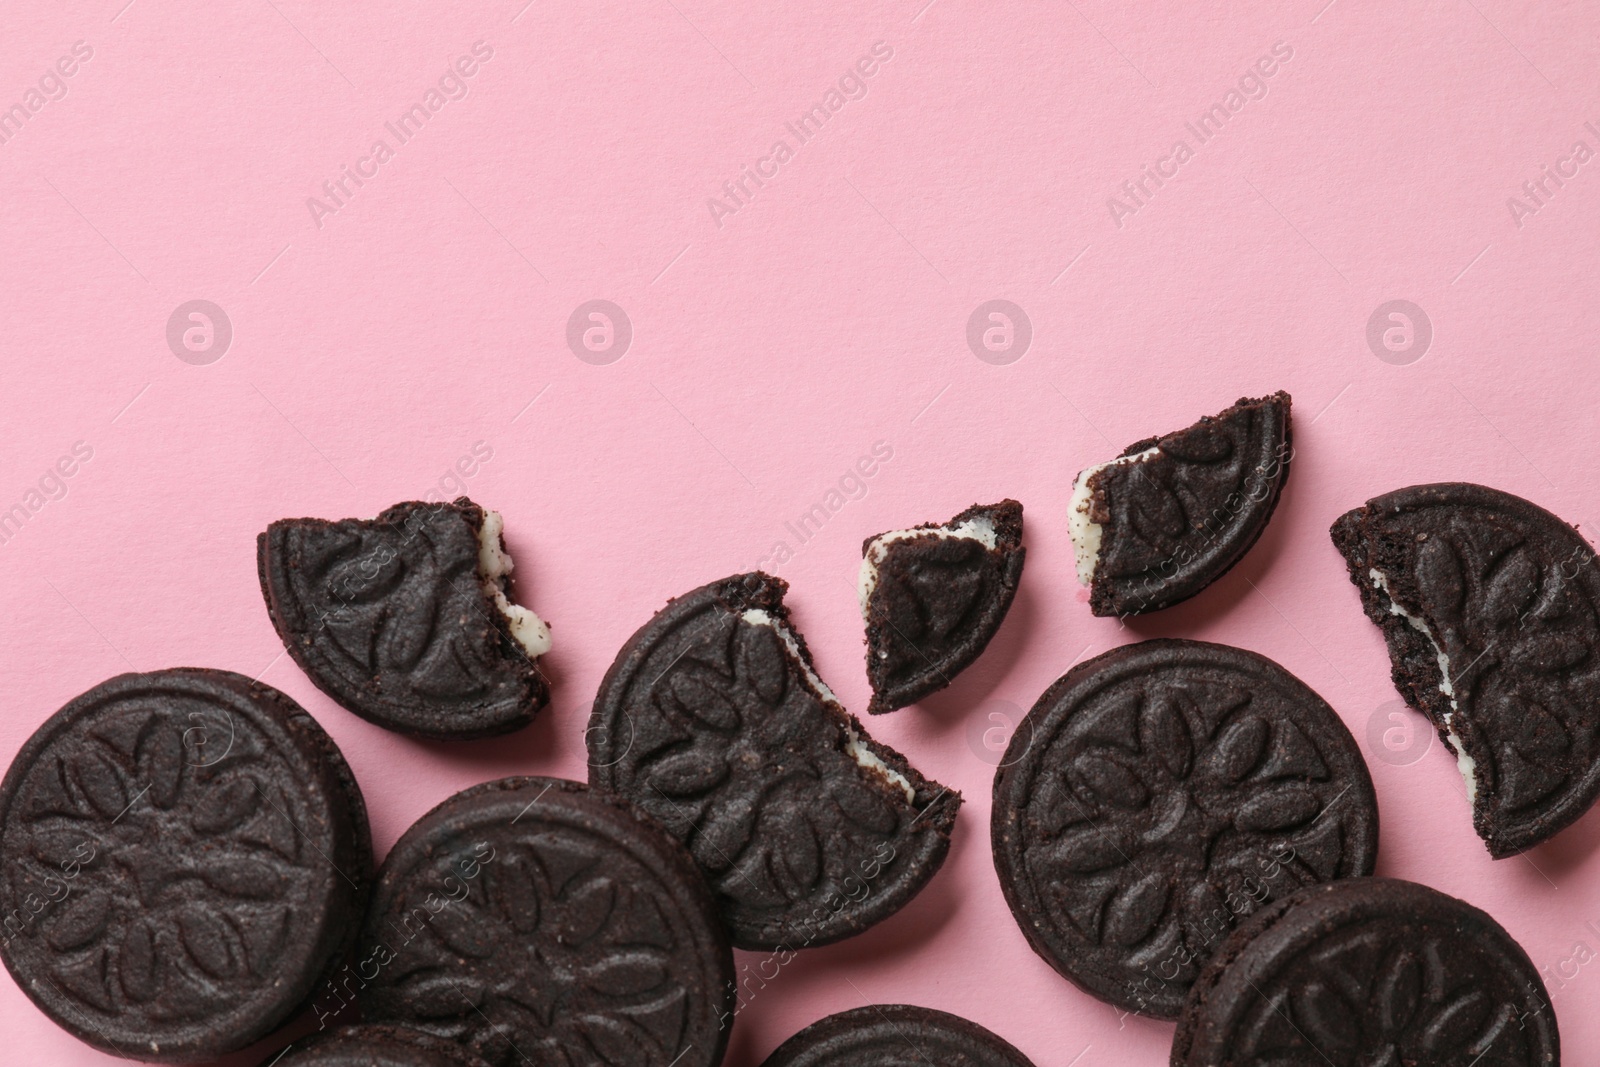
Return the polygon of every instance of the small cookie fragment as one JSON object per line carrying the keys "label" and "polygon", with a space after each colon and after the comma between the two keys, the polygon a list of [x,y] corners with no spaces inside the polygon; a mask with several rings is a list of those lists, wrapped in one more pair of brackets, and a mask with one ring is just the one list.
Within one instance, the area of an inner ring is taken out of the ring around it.
{"label": "small cookie fragment", "polygon": [[1003,1067],[1033,1067],[1032,1062],[1013,1046],[982,1026],[946,1012],[917,1006],[888,1004],[868,1006],[834,1014],[804,1028],[786,1041],[764,1062],[763,1067]]}
{"label": "small cookie fragment", "polygon": [[1236,564],[1263,534],[1288,476],[1291,457],[1291,397],[1283,391],[1261,398],[1243,398],[1218,415],[1206,417],[1187,429],[1137,442],[1115,459],[1082,470],[1076,478],[1068,515],[1080,583],[1089,587],[1091,612],[1098,616],[1124,616],[1163,609],[1194,596]]}
{"label": "small cookie fragment", "polygon": [[881,534],[865,541],[857,591],[866,627],[868,679],[874,691],[867,712],[878,715],[906,706],[949,685],[956,675],[978,658],[1004,620],[1020,581],[1025,553],[1022,543],[1022,504],[1008,498],[994,505],[975,505],[944,524],[931,523]]}
{"label": "small cookie fragment", "polygon": [[333,741],[292,699],[270,687],[227,671],[184,668],[116,676],[69,702],[28,739],[0,785],[0,956],[20,987],[42,1011],[79,1039],[113,1055],[173,1064],[211,1060],[250,1045],[289,1020],[349,950],[370,889],[372,859],[365,809],[358,786]]}
{"label": "small cookie fragment", "polygon": [[816,674],[801,636],[789,624],[783,580],[756,571],[715,582],[672,600],[627,641],[599,687],[587,735],[591,784],[630,798],[686,843],[711,882],[736,947],[797,949],[829,943],[862,931],[897,911],[928,883],[946,856],[961,796],[921,776],[898,752],[871,741]]}
{"label": "small cookie fragment", "polygon": [[1557,1067],[1560,1061],[1557,1021],[1539,972],[1526,953],[1491,916],[1465,902],[1409,881],[1360,877],[1307,888],[1258,912],[1226,941],[1194,985],[1180,1016],[1170,1058],[1171,1067],[1385,1065],[1428,1067]]}
{"label": "small cookie fragment", "polygon": [[407,829],[383,864],[359,945],[360,973],[376,975],[356,993],[364,1019],[408,1025],[458,1043],[491,1065],[612,1063],[656,1067],[716,1067],[723,1055],[734,998],[732,953],[709,890],[684,847],[626,801],[567,780],[514,776],[474,786],[447,799]]}
{"label": "small cookie fragment", "polygon": [[274,522],[258,537],[258,571],[269,614],[288,651],[316,685],[347,709],[387,729],[433,739],[465,740],[502,734],[524,727],[548,701],[550,692],[537,660],[550,649],[549,627],[530,610],[509,601],[511,561],[504,548],[501,516],[462,497],[451,503],[406,502],[387,509],[374,520],[285,519]]}
{"label": "small cookie fragment", "polygon": [[1376,498],[1336,520],[1330,534],[1347,563],[1366,613],[1384,631],[1396,687],[1409,705],[1427,716],[1459,764],[1477,832],[1494,858],[1506,858],[1546,840],[1581,817],[1600,795],[1600,677],[1595,670],[1600,638],[1600,574],[1594,550],[1575,529],[1530,501],[1468,482],[1412,486]]}
{"label": "small cookie fragment", "polygon": [[1018,726],[995,779],[991,834],[995,865],[1007,902],[1032,948],[1064,977],[1086,992],[1128,1011],[1165,1019],[1175,1018],[1192,981],[1231,928],[1260,907],[1308,884],[1372,873],[1379,841],[1375,792],[1357,743],[1332,708],[1303,683],[1268,658],[1238,648],[1186,640],[1160,639],[1123,646],[1076,666],[1048,689]]}
{"label": "small cookie fragment", "polygon": [[314,1035],[296,1042],[289,1048],[268,1059],[259,1067],[490,1067],[487,1063],[459,1043],[438,1038],[423,1031],[401,1026],[362,1025],[346,1027]]}

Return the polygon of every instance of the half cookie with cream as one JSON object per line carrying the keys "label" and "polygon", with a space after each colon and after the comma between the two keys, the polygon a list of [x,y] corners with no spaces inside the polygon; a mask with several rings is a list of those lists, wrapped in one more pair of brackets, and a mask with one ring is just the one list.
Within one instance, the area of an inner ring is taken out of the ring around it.
{"label": "half cookie with cream", "polygon": [[1600,574],[1595,551],[1575,528],[1531,502],[1491,488],[1462,482],[1411,486],[1375,498],[1335,521],[1331,537],[1347,563],[1366,613],[1384,631],[1395,685],[1408,704],[1426,715],[1458,762],[1476,829],[1495,859],[1516,854],[1550,837],[1582,816],[1600,795]]}
{"label": "half cookie with cream", "polygon": [[436,739],[464,740],[506,733],[524,727],[549,700],[549,689],[537,660],[551,649],[549,626],[532,611],[510,601],[512,561],[504,546],[501,516],[462,497],[451,503],[405,502],[389,508],[373,520],[285,519],[273,523],[258,538],[258,571],[269,614],[289,653],[316,685],[347,709],[385,728]]}
{"label": "half cookie with cream", "polygon": [[880,714],[901,708],[945,687],[983,652],[1008,612],[1020,581],[1025,555],[1022,540],[1023,507],[1018,501],[1007,499],[993,505],[975,505],[944,524],[931,523],[881,534],[865,541],[857,589],[866,631],[868,678],[873,690],[868,713]]}
{"label": "half cookie with cream", "polygon": [[736,947],[795,951],[857,934],[904,907],[944,863],[961,795],[921,775],[899,752],[873,741],[819,676],[782,600],[788,583],[758,571],[713,582],[673,599],[628,640],[601,682],[586,735],[590,785],[628,797],[686,843],[714,890]]}
{"label": "half cookie with cream", "polygon": [[1181,431],[1136,442],[1115,459],[1082,470],[1076,478],[1068,515],[1079,580],[1090,589],[1090,609],[1097,616],[1121,616],[1159,610],[1192,597],[1231,568],[1260,539],[1287,479],[1291,457],[1291,396],[1282,391],[1266,397],[1244,400]]}

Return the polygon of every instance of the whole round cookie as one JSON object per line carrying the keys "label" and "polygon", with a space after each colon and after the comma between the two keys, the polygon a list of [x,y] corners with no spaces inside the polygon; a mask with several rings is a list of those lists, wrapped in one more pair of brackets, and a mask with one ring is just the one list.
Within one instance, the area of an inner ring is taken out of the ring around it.
{"label": "whole round cookie", "polygon": [[1123,646],[1076,666],[1048,689],[1018,726],[995,779],[991,834],[996,868],[1009,906],[1033,949],[1055,969],[1088,993],[1132,1012],[1174,1019],[1193,979],[1230,929],[1263,904],[1308,884],[1372,873],[1379,836],[1374,788],[1357,744],[1332,708],[1302,682],[1264,656],[1228,646],[1165,638]]}
{"label": "whole round cookie", "polygon": [[1463,483],[1412,486],[1377,497],[1337,520],[1331,531],[1368,615],[1386,635],[1394,682],[1409,705],[1429,718],[1462,772],[1475,828],[1495,859],[1514,855],[1549,838],[1581,817],[1600,796],[1600,583],[1596,552],[1576,529],[1531,502],[1488,487]]}
{"label": "whole round cookie", "polygon": [[406,830],[384,863],[362,934],[357,973],[374,975],[356,994],[365,1020],[407,1024],[460,1043],[493,1065],[609,1063],[643,1067],[714,1067],[722,1059],[734,1005],[732,953],[708,888],[683,846],[626,801],[559,778],[517,777],[488,782],[453,795]]}
{"label": "whole round cookie", "polygon": [[1080,583],[1089,586],[1090,611],[1099,616],[1122,616],[1159,610],[1194,596],[1236,564],[1262,535],[1287,481],[1292,454],[1291,397],[1283,391],[1260,398],[1242,398],[1232,406],[1185,429],[1136,442],[1114,459],[1082,470],[1075,480],[1068,516]]}
{"label": "whole round cookie", "polygon": [[512,562],[504,547],[501,516],[462,497],[450,503],[406,502],[389,507],[374,520],[285,519],[274,522],[257,538],[258,575],[269,615],[289,654],[318,687],[349,710],[387,729],[440,740],[465,740],[507,733],[525,726],[549,700],[549,688],[537,661],[550,647],[549,627],[530,610],[509,601]]}
{"label": "whole round cookie", "polygon": [[45,722],[18,753],[0,786],[0,956],[24,992],[53,1020],[83,1041],[116,1055],[172,1063],[212,1059],[260,1040],[302,1006],[351,945],[370,888],[372,859],[364,803],[349,769],[329,736],[285,694],[237,674],[205,668],[119,675],[76,698]]}
{"label": "whole round cookie", "polygon": [[981,1026],[951,1014],[921,1006],[873,1005],[838,1013],[811,1024],[788,1039],[764,1062],[763,1067],[1002,1067],[1034,1067],[1030,1060],[1007,1042]]}
{"label": "whole round cookie", "polygon": [[410,1027],[378,1025],[361,1025],[341,1028],[304,1038],[265,1061],[260,1067],[488,1067],[487,1063],[462,1045]]}
{"label": "whole round cookie", "polygon": [[1309,1067],[1387,1065],[1414,1067],[1557,1067],[1560,1061],[1557,1022],[1539,972],[1525,952],[1491,916],[1465,902],[1416,883],[1380,878],[1357,878],[1306,888],[1260,911],[1232,934],[1196,981],[1183,1007],[1171,1052],[1170,1067]]}
{"label": "whole round cookie", "polygon": [[865,930],[900,909],[928,883],[945,858],[961,796],[921,776],[897,751],[873,742],[816,674],[801,636],[790,626],[782,598],[788,584],[758,571],[714,582],[671,601],[627,641],[599,687],[587,735],[591,784],[627,796],[686,843],[716,892],[736,947],[796,950],[829,943]]}

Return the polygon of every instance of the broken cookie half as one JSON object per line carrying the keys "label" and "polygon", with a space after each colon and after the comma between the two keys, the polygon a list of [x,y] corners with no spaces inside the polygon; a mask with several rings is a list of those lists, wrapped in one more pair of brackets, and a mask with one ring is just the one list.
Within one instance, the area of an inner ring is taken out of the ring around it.
{"label": "broken cookie half", "polygon": [[372,520],[285,519],[274,522],[258,538],[258,571],[269,614],[289,653],[317,686],[346,708],[384,728],[435,739],[464,740],[506,733],[525,726],[549,700],[549,688],[537,662],[551,647],[549,627],[533,611],[510,601],[512,561],[504,546],[501,516],[462,497],[451,503],[406,502],[391,507]]}
{"label": "broken cookie half", "polygon": [[1192,597],[1231,568],[1262,535],[1287,479],[1291,457],[1291,396],[1282,391],[1266,397],[1242,399],[1217,415],[1205,417],[1189,428],[1135,443],[1116,458],[1078,473],[1068,513],[1079,581],[1090,588],[1090,608],[1096,616],[1121,616],[1159,610]]}
{"label": "broken cookie half", "polygon": [[630,638],[600,684],[586,737],[592,786],[620,793],[652,815],[686,844],[710,882],[737,948],[801,950],[861,932],[899,910],[928,883],[945,859],[961,796],[918,773],[898,751],[872,741],[815,672],[803,639],[790,624],[782,580],[757,571],[714,582],[674,599]]}
{"label": "broken cookie half", "polygon": [[1380,496],[1337,519],[1330,534],[1345,559],[1366,613],[1384,631],[1396,687],[1411,707],[1426,714],[1459,764],[1476,829],[1495,858],[1511,856],[1545,840],[1578,819],[1600,795],[1600,575],[1594,550],[1573,527],[1529,501],[1477,484],[1445,483],[1414,486]]}
{"label": "broken cookie half", "polygon": [[879,714],[901,708],[945,687],[983,652],[1008,612],[1021,578],[1025,553],[1022,543],[1023,505],[1008,498],[994,505],[974,505],[945,524],[931,523],[878,535],[865,541],[857,591],[865,623],[867,675],[873,690],[868,713]]}

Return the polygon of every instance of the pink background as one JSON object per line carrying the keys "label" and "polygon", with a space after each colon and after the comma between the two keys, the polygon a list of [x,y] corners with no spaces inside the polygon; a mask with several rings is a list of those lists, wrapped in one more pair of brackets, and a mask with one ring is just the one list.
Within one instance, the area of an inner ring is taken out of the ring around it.
{"label": "pink background", "polygon": [[[917,901],[865,936],[801,955],[740,1012],[728,1063],[751,1066],[802,1024],[867,1002],[902,1001],[955,1010],[1006,1036],[1043,1067],[1164,1064],[1172,1027],[1119,1015],[1056,977],[1024,944],[995,883],[986,833],[996,734],[1076,659],[1143,636],[1181,635],[1239,644],[1275,658],[1327,697],[1368,750],[1383,817],[1380,870],[1463,896],[1499,917],[1545,970],[1570,1063],[1600,1062],[1600,967],[1581,964],[1600,943],[1600,815],[1521,858],[1492,863],[1474,835],[1454,763],[1439,746],[1408,765],[1367,737],[1396,701],[1378,633],[1365,619],[1325,531],[1335,515],[1377,493],[1422,480],[1472,479],[1530,497],[1593,533],[1600,514],[1593,256],[1600,213],[1600,159],[1517,219],[1506,202],[1600,123],[1600,53],[1593,2],[1189,4],[1182,15],[1101,0],[986,5],[957,0],[757,6],[690,0],[328,5],[292,0],[7,5],[0,40],[0,107],[17,101],[82,40],[93,54],[0,148],[0,316],[5,324],[0,504],[42,505],[0,549],[0,757],[70,697],[117,672],[199,664],[259,675],[308,707],[343,747],[365,790],[380,855],[414,818],[456,789],[510,772],[585,776],[582,730],[597,682],[618,647],[667,597],[790,549],[791,604],[826,680],[857,710],[868,698],[853,585],[862,537],[1010,495],[1028,507],[1024,588],[991,650],[948,691],[869,727],[967,798],[948,865]],[[522,599],[554,623],[554,705],[512,739],[452,747],[406,741],[338,709],[282,655],[255,583],[254,535],[275,517],[363,515],[434,490],[477,441],[493,450],[465,491],[504,514]],[[1241,565],[1196,600],[1127,627],[1091,617],[1073,576],[1065,507],[1074,472],[1139,438],[1279,387],[1295,395],[1298,460],[1272,528]],[[62,1033],[0,979],[0,1023],[10,1063],[111,1063]],[[164,332],[173,309],[197,297],[221,305],[235,330],[230,349],[209,366],[176,359]],[[1389,299],[1414,300],[1433,322],[1432,347],[1408,366],[1379,360],[1365,340],[1368,316]],[[635,335],[620,361],[591,366],[566,347],[568,315],[595,297],[624,307]],[[964,339],[972,309],[997,296],[1026,309],[1032,347],[1009,366],[979,361]],[[385,129],[480,40],[494,51],[413,140],[399,147]],[[784,129],[881,40],[894,53],[808,144]],[[880,440],[894,454],[807,544],[784,530]],[[1205,145],[1184,128],[1281,42],[1293,54]],[[395,153],[319,227],[306,202],[383,137]],[[739,211],[715,219],[706,202],[786,136],[794,155]],[[1118,226],[1106,201],[1182,138],[1193,157]],[[26,494],[78,440],[94,450],[56,499]]]}

